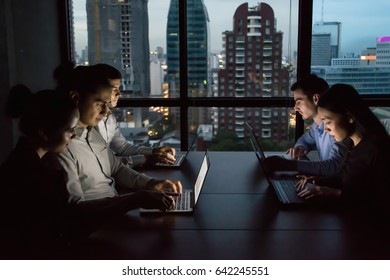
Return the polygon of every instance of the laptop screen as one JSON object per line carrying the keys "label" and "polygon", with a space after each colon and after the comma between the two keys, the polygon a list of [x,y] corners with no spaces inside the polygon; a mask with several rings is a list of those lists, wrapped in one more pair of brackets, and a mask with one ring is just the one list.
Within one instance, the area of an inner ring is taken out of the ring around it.
{"label": "laptop screen", "polygon": [[203,159],[197,179],[195,183],[194,190],[194,200],[196,206],[196,204],[198,199],[203,185],[205,179],[208,171],[209,166],[209,162],[207,152],[206,153]]}
{"label": "laptop screen", "polygon": [[194,145],[198,136],[198,135],[197,133],[194,137],[194,138],[188,148],[187,151],[181,151],[182,154],[185,154],[185,156],[189,156],[188,155],[190,151],[194,151],[195,149],[195,145]]}
{"label": "laptop screen", "polygon": [[245,125],[249,133],[250,139],[250,141],[254,150],[259,157],[264,159],[265,157],[265,155],[262,148],[260,143],[255,134],[254,130],[251,125],[247,122],[245,120]]}
{"label": "laptop screen", "polygon": [[[262,160],[266,158],[263,150],[260,143],[257,138],[255,134],[254,129],[250,126],[248,122],[245,122],[245,125],[248,131],[250,136],[250,140],[252,144],[254,150],[262,168],[263,168],[264,171],[264,166]],[[270,178],[269,178],[267,173],[265,171],[264,173],[265,177],[269,184],[270,184]]]}

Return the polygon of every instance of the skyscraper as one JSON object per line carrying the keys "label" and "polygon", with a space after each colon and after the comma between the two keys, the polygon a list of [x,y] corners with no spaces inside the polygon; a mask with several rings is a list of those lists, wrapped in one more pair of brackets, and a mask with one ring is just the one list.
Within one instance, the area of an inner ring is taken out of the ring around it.
{"label": "skyscraper", "polygon": [[[188,36],[187,40],[188,54],[188,96],[193,97],[202,97],[207,96],[209,90],[208,55],[209,54],[208,31],[209,17],[205,6],[203,0],[187,0],[187,28]],[[179,87],[180,89],[179,78],[180,67],[179,48],[179,22],[178,18],[179,12],[179,0],[171,0],[169,9],[167,27],[167,80],[169,87],[169,97],[180,97]],[[194,108],[189,111],[189,123],[190,131],[196,130],[196,126],[204,122],[206,117],[206,112],[205,108]]]}
{"label": "skyscraper", "polygon": [[150,66],[151,86],[151,92],[150,96],[153,97],[162,97],[163,93],[163,71],[161,63],[158,59],[158,57],[159,53],[155,52],[152,52],[150,58]]}
{"label": "skyscraper", "polygon": [[115,67],[122,72],[122,86],[124,91],[129,91],[135,96],[144,97],[148,97],[150,93],[149,54],[148,19],[147,0],[86,0],[88,39],[88,55],[90,64],[102,63],[106,63]]}
{"label": "skyscraper", "polygon": [[390,36],[383,36],[385,37],[380,37],[376,39],[377,44],[376,53],[377,57],[376,58],[376,64],[377,66],[381,66],[390,67]]}
{"label": "skyscraper", "polygon": [[327,22],[322,21],[315,23],[313,26],[313,35],[316,34],[330,34],[330,55],[331,59],[340,57],[340,44],[341,26],[341,22]]}
{"label": "skyscraper", "polygon": [[331,65],[331,58],[332,60],[331,51],[331,34],[329,33],[322,33],[320,34],[312,34],[312,38],[311,59],[311,65],[316,66],[327,66]]}
{"label": "skyscraper", "polygon": [[[233,17],[233,30],[223,32],[223,44],[225,56],[224,69],[219,70],[218,77],[218,97],[260,97],[287,96],[289,92],[289,73],[282,65],[282,45],[283,33],[276,30],[276,22],[273,10],[268,4],[261,3],[253,7],[248,7],[248,3],[244,3],[237,8]],[[219,129],[223,128],[235,131],[239,138],[245,138],[244,121],[248,120],[263,138],[268,138],[279,141],[288,139],[288,116],[289,110],[285,108],[256,108],[256,103],[253,108],[220,108],[214,120]]]}
{"label": "skyscraper", "polygon": [[346,58],[332,59],[332,63],[331,66],[312,66],[310,71],[325,79],[331,85],[338,83],[344,83],[352,85],[361,94],[386,94],[390,92],[390,37],[380,37],[376,39],[376,48],[368,48],[362,51],[359,58]]}
{"label": "skyscraper", "polygon": [[73,1],[69,1],[68,4],[69,13],[69,17],[70,25],[69,23],[70,33],[70,43],[71,53],[73,57],[75,57],[81,54],[77,54],[76,51],[75,44],[75,40],[74,21],[74,16]]}

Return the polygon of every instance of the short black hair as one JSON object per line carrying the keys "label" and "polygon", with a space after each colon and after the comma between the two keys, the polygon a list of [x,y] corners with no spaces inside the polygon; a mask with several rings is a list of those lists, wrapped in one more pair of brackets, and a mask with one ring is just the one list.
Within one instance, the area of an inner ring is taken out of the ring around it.
{"label": "short black hair", "polygon": [[293,91],[300,89],[302,90],[302,91],[307,97],[312,98],[314,94],[320,94],[329,88],[329,86],[327,82],[323,79],[314,74],[310,74],[295,82],[290,88],[290,90]]}
{"label": "short black hair", "polygon": [[82,96],[96,93],[100,89],[106,89],[111,90],[111,86],[108,77],[101,71],[95,67],[91,66],[78,66],[75,68],[71,68],[73,67],[71,63],[65,63],[56,68],[54,72],[54,77],[57,83],[56,90],[64,95],[68,96],[71,91],[76,91]]}
{"label": "short black hair", "polygon": [[111,91],[111,85],[108,78],[104,74],[94,67],[90,66],[77,66],[73,71],[72,80],[70,84],[73,90],[77,91],[81,96],[84,96],[97,93],[101,89],[106,89]]}
{"label": "short black hair", "polygon": [[99,71],[102,75],[108,79],[121,79],[122,76],[120,71],[118,70],[114,67],[110,65],[102,63],[97,64],[92,66]]}

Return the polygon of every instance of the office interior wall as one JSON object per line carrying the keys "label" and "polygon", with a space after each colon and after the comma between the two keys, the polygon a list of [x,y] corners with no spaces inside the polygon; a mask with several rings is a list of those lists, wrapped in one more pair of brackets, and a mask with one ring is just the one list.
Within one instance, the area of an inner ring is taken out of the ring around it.
{"label": "office interior wall", "polygon": [[52,73],[55,67],[59,65],[61,60],[60,47],[60,38],[58,20],[58,5],[60,1],[46,0],[27,1],[19,0],[1,0],[0,5],[0,112],[0,164],[5,159],[16,143],[19,136],[18,130],[15,122],[5,116],[4,111],[5,102],[11,87],[16,84],[22,83],[26,85],[34,92],[42,89],[54,87],[54,82],[52,78]]}

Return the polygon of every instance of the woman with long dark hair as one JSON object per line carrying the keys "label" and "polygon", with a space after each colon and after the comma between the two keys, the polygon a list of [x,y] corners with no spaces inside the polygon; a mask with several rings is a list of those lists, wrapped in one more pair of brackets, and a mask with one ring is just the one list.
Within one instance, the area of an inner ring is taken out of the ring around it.
{"label": "woman with long dark hair", "polygon": [[335,180],[328,180],[314,179],[315,186],[310,188],[303,188],[307,180],[302,181],[298,188],[302,190],[299,195],[307,199],[324,198],[341,198],[342,204],[383,214],[390,214],[390,206],[390,138],[383,125],[363,101],[357,91],[351,86],[343,84],[335,84],[321,95],[318,105],[320,114],[325,126],[326,131],[339,142],[347,138],[351,140],[348,154],[344,161],[344,165],[340,176]]}
{"label": "woman with long dark hair", "polygon": [[6,114],[11,117],[20,118],[19,127],[22,134],[15,148],[0,167],[0,176],[2,180],[0,201],[2,230],[1,234],[2,248],[0,249],[2,257],[10,259],[63,258],[62,253],[67,243],[65,238],[68,210],[66,186],[66,174],[54,154],[64,151],[74,135],[74,129],[78,121],[78,110],[74,103],[58,94],[53,90],[45,90],[32,94],[26,86],[18,85],[11,90],[7,103]]}

